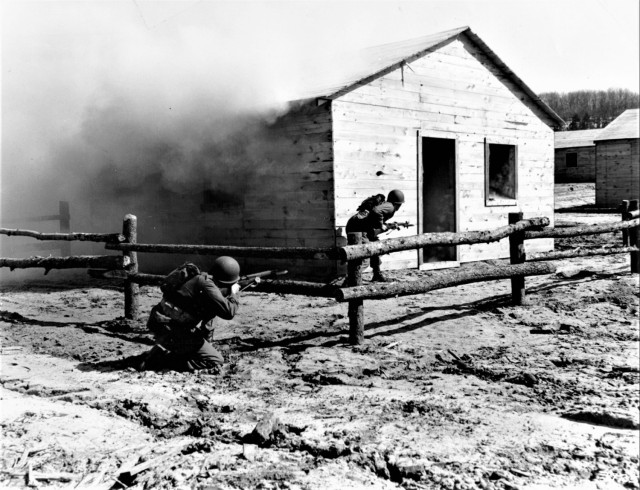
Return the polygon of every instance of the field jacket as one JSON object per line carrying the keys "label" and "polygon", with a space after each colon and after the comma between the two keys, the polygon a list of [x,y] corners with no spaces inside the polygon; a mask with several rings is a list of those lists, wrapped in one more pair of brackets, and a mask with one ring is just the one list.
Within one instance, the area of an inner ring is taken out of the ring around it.
{"label": "field jacket", "polygon": [[393,217],[396,211],[392,203],[386,201],[374,207],[371,211],[360,212],[349,219],[346,229],[347,233],[360,232],[365,233],[370,240],[376,240],[377,235],[384,229],[383,224]]}
{"label": "field jacket", "polygon": [[178,345],[182,346],[181,350],[186,351],[199,348],[203,340],[210,340],[214,328],[212,320],[217,317],[229,320],[235,316],[239,305],[236,295],[225,296],[214,282],[212,277],[205,273],[201,273],[188,281],[175,293],[165,295],[160,303],[153,308],[148,323],[148,327],[156,336],[156,341],[169,349],[173,349]]}

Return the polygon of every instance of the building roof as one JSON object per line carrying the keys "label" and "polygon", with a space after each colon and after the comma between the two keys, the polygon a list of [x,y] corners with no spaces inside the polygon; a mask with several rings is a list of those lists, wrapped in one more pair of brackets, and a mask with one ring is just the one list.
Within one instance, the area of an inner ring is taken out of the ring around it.
{"label": "building roof", "polygon": [[628,109],[619,116],[602,130],[602,133],[594,140],[597,141],[620,139],[636,139],[640,137],[639,117],[640,109]]}
{"label": "building roof", "polygon": [[564,125],[563,119],[541,99],[468,27],[464,26],[423,37],[382,45],[365,50],[358,61],[350,64],[353,68],[350,74],[342,74],[340,79],[327,86],[332,87],[313,91],[307,94],[305,98],[315,98],[336,99],[348,92],[421,57],[427,53],[447,43],[460,37],[465,37],[469,42],[477,47],[504,75],[524,92],[535,106],[552,121],[554,125],[560,126]]}
{"label": "building roof", "polygon": [[554,133],[555,137],[555,149],[559,149],[580,147],[595,146],[594,140],[604,129],[589,129],[587,130],[559,131]]}

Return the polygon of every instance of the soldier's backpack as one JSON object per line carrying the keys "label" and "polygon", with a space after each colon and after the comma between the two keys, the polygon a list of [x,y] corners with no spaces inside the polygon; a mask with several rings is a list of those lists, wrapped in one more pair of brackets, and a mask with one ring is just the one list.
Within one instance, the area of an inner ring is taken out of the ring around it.
{"label": "soldier's backpack", "polygon": [[381,194],[377,194],[364,199],[356,211],[362,212],[360,211],[370,211],[376,206],[380,204],[385,201],[385,197]]}
{"label": "soldier's backpack", "polygon": [[200,270],[198,266],[190,262],[185,262],[167,275],[160,287],[161,290],[164,295],[170,295],[178,291],[187,281],[200,274]]}
{"label": "soldier's backpack", "polygon": [[374,209],[378,205],[385,201],[385,196],[382,194],[376,194],[378,195],[373,195],[363,200],[357,209],[358,217],[362,219],[367,217],[370,211]]}

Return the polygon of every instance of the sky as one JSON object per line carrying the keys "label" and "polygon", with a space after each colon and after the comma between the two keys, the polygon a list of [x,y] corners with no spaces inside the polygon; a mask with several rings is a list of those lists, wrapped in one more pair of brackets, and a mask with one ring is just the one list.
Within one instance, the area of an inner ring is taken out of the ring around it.
{"label": "sky", "polygon": [[[4,211],[52,204],[80,189],[95,192],[86,182],[105,182],[131,191],[161,172],[162,184],[176,191],[187,189],[184,168],[202,169],[214,154],[220,162],[238,157],[238,143],[232,149],[228,142],[240,130],[246,129],[256,110],[276,110],[330,70],[340,74],[342,53],[362,48],[422,36],[467,25],[535,92],[619,88],[639,91],[639,0],[538,0],[308,1],[225,1],[204,0],[160,1],[136,0],[39,1],[2,2],[2,61],[1,80],[2,165],[0,175],[0,205]],[[250,165],[253,149],[243,146],[240,156]],[[209,176],[223,183],[223,173]]]}

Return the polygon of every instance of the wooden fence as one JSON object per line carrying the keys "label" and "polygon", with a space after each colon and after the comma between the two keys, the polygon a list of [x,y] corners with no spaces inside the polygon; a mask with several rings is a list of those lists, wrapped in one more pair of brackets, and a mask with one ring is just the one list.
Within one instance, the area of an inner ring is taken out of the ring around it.
{"label": "wooden fence", "polygon": [[[0,228],[0,234],[11,236],[26,236],[41,240],[74,240],[104,242],[106,250],[122,251],[122,256],[33,257],[24,259],[0,258],[0,267],[19,268],[43,267],[46,273],[52,269],[75,268],[101,268],[121,271],[125,286],[125,318],[135,319],[139,316],[138,285],[159,285],[164,276],[140,273],[138,269],[137,253],[164,253],[237,256],[259,258],[278,258],[333,259],[348,262],[346,283],[341,286],[294,280],[265,280],[256,287],[257,291],[335,298],[338,302],[348,302],[351,344],[361,344],[364,340],[364,299],[380,299],[421,293],[468,283],[505,279],[511,279],[513,304],[522,304],[525,300],[525,278],[529,276],[551,274],[557,270],[553,260],[588,256],[630,253],[631,271],[638,273],[640,266],[640,255],[638,245],[640,230],[638,199],[622,203],[621,222],[564,228],[548,228],[549,218],[523,219],[522,213],[510,213],[508,225],[494,230],[452,233],[430,233],[375,242],[363,243],[361,233],[348,234],[348,244],[343,247],[311,248],[297,247],[253,247],[201,245],[147,244],[137,243],[137,218],[131,214],[124,217],[122,233],[101,234],[79,233],[43,233],[27,230]],[[432,247],[495,242],[508,237],[510,246],[510,264],[469,267],[432,272],[424,279],[416,281],[362,284],[363,261],[371,257],[399,251]],[[530,239],[571,237],[623,231],[623,240],[620,247],[605,249],[581,249],[559,252],[550,252],[526,255],[524,242]]]}
{"label": "wooden fence", "polygon": [[[60,233],[65,234],[70,232],[70,209],[69,202],[65,201],[59,201],[58,206],[59,214],[13,218],[8,221],[3,221],[3,226],[9,224],[37,222],[58,221],[60,226],[58,228]],[[64,242],[60,244],[31,244],[30,249],[39,251],[59,249],[60,256],[69,256],[71,253],[69,242]]]}

